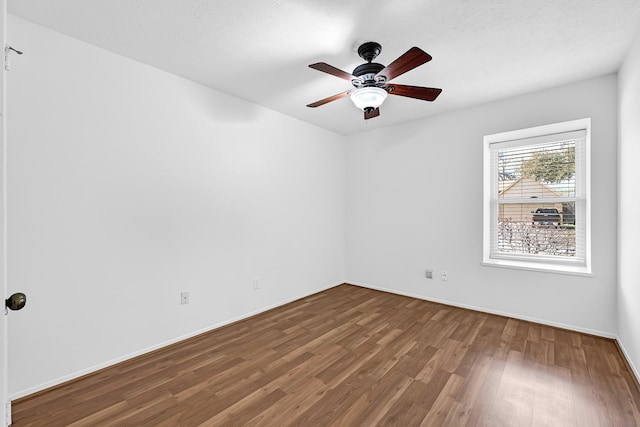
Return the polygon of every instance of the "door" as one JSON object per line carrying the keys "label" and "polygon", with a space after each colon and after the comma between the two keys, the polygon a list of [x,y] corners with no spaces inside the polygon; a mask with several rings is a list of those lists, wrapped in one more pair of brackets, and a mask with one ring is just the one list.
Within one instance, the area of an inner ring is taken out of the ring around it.
{"label": "door", "polygon": [[[6,85],[6,74],[4,60],[4,48],[6,45],[6,0],[0,0],[0,39],[1,45],[0,56],[1,60],[0,67],[1,76],[0,83],[0,153],[1,158],[0,165],[0,198],[2,207],[0,211],[0,289],[3,304],[7,296],[6,271],[6,200],[5,196],[6,176],[6,130],[5,121],[6,99],[5,93]],[[4,307],[0,313],[0,362],[0,425],[6,425],[7,415],[6,401],[8,403],[8,364],[7,355],[8,351],[7,342],[7,317]]]}

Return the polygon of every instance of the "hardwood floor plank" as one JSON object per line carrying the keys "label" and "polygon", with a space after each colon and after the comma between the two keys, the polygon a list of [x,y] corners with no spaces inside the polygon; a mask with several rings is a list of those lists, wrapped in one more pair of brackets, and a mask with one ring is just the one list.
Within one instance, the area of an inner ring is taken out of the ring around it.
{"label": "hardwood floor plank", "polygon": [[179,343],[130,360],[54,388],[13,402],[13,426],[221,426],[225,425],[272,426],[371,426],[376,425],[419,426],[640,426],[640,389],[615,341],[555,328],[344,284]]}
{"label": "hardwood floor plank", "polygon": [[455,373],[464,379],[459,392],[455,397],[458,402],[463,403],[472,408],[475,404],[476,401],[481,395],[487,375],[489,375],[491,366],[492,359],[485,355],[478,355],[476,358],[474,354],[473,365],[462,375],[458,369]]}
{"label": "hardwood floor plank", "polygon": [[434,393],[434,390],[441,390],[449,379],[450,374],[443,371],[439,371],[438,375],[434,376],[433,383],[427,384],[421,381],[413,381],[400,397],[394,403],[380,423],[382,425],[419,425],[426,416],[433,405],[439,394]]}
{"label": "hardwood floor plank", "polygon": [[[454,396],[458,394],[463,383],[464,379],[461,377],[454,374],[450,374],[446,382],[438,394],[436,399],[422,422],[420,426],[437,426],[452,425],[446,421],[451,411],[457,409]],[[465,423],[461,420],[463,426]]]}
{"label": "hardwood floor plank", "polygon": [[524,358],[522,353],[512,351],[509,356],[502,375],[499,388],[493,404],[492,415],[489,422],[495,425],[503,425],[507,420],[512,419],[516,420],[523,425],[531,425],[533,420],[533,407],[531,403],[534,399],[535,395],[535,376],[533,370],[523,363]]}
{"label": "hardwood floor plank", "polygon": [[[497,394],[500,387],[507,361],[507,358],[492,358],[489,366],[488,371],[482,384],[482,398],[476,399],[469,415],[466,426],[490,426],[490,420],[492,417]],[[464,391],[464,383],[462,389]]]}
{"label": "hardwood floor plank", "polygon": [[260,426],[277,426],[290,424],[292,420],[298,418],[306,411],[315,404],[328,388],[320,381],[314,378],[306,380],[304,386],[294,389],[290,388],[285,397],[276,402],[245,424],[245,427]]}
{"label": "hardwood floor plank", "polygon": [[331,421],[331,424],[344,425],[365,425],[369,426],[376,425],[385,415],[389,410],[393,404],[406,390],[414,380],[411,378],[399,372],[393,371],[388,371],[384,375],[374,382],[375,377],[369,376],[367,379],[368,387],[363,387],[362,394],[355,403],[348,406],[343,405],[340,416]]}

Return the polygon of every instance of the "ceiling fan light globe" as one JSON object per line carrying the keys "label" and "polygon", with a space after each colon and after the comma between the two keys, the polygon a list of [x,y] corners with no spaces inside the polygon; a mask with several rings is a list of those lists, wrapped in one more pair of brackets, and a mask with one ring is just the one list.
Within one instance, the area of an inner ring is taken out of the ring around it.
{"label": "ceiling fan light globe", "polygon": [[350,98],[357,108],[363,111],[369,108],[374,109],[378,108],[385,100],[388,94],[384,89],[377,87],[365,87],[354,90],[351,94]]}

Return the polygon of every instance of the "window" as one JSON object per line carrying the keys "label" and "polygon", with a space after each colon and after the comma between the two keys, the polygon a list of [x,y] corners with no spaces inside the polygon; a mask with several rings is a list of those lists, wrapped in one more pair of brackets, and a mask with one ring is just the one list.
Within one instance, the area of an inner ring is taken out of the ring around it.
{"label": "window", "polygon": [[484,203],[483,264],[577,274],[591,274],[590,251],[590,118],[486,136],[484,140]]}

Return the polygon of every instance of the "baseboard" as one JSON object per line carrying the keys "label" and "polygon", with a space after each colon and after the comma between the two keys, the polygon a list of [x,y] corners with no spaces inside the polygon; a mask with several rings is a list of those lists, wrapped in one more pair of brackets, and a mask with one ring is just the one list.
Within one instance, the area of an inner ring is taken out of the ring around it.
{"label": "baseboard", "polygon": [[457,307],[500,316],[507,317],[560,328],[606,338],[612,339],[616,339],[618,336],[612,333],[584,328],[577,326],[560,323],[532,317],[525,316],[514,313],[507,312],[469,305],[441,299],[428,297],[421,295],[404,292],[393,289],[356,282],[346,282],[349,284],[371,289],[405,296],[442,304]]}
{"label": "baseboard", "polygon": [[629,354],[625,348],[620,338],[621,337],[616,336],[616,342],[621,352],[626,360],[629,367],[636,380],[636,384],[640,393],[640,371],[634,364]]}
{"label": "baseboard", "polygon": [[344,282],[340,282],[290,298],[274,304],[269,305],[233,318],[206,327],[192,332],[137,351],[128,354],[75,372],[18,392],[8,394],[10,401],[16,400],[60,385],[65,383],[96,372],[109,367],[143,355],[180,342],[219,328],[251,317],[295,301],[340,285],[344,284]]}

